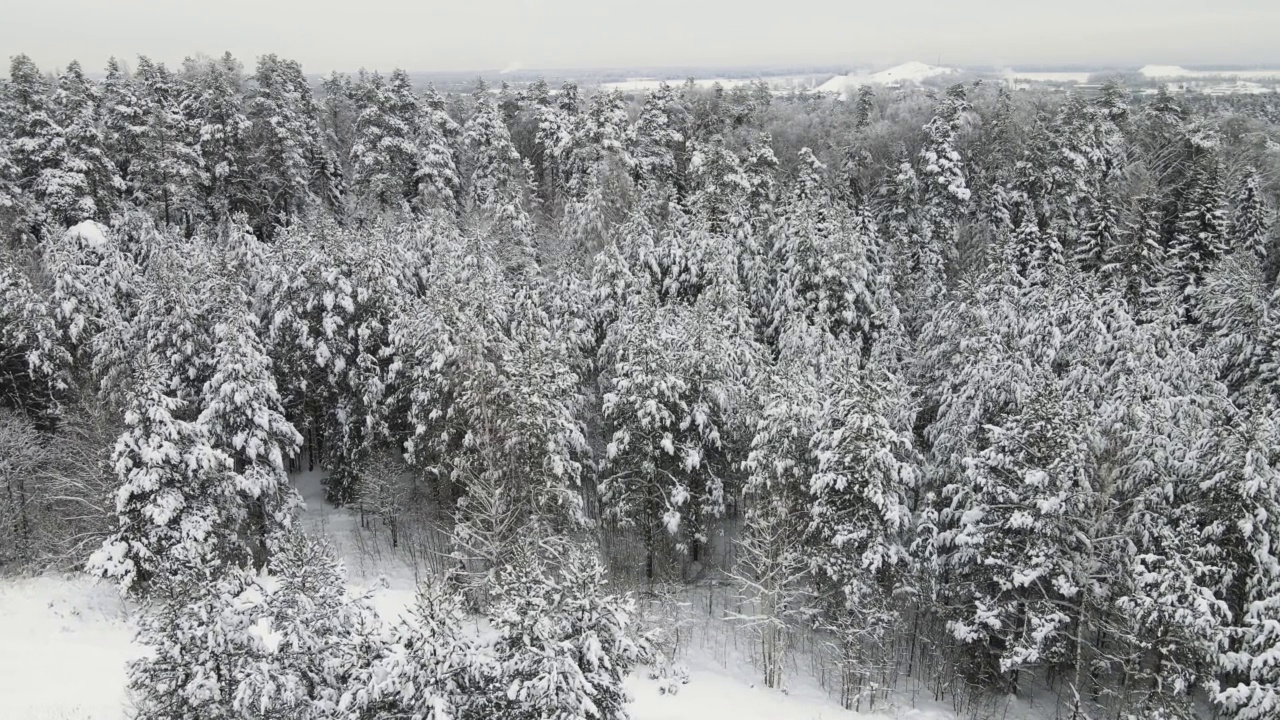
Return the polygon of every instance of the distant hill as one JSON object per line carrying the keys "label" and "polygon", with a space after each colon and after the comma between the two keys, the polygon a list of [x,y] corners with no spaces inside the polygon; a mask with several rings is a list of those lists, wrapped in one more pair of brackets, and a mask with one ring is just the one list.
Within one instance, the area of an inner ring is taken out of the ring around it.
{"label": "distant hill", "polygon": [[851,73],[846,75],[837,75],[815,89],[816,92],[833,93],[843,96],[849,88],[867,84],[886,85],[906,83],[918,83],[926,79],[960,72],[955,68],[936,66],[916,61],[911,61],[891,68],[870,74]]}

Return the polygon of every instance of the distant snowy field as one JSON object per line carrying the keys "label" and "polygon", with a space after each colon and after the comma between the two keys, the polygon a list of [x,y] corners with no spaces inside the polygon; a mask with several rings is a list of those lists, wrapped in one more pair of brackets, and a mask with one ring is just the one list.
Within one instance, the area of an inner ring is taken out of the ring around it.
{"label": "distant snowy field", "polygon": [[1088,83],[1093,72],[1042,72],[1009,70],[1004,73],[1003,78],[1008,81],[1038,82],[1053,83],[1074,83],[1083,84]]}
{"label": "distant snowy field", "polygon": [[[81,576],[0,579],[0,720],[121,720],[127,717],[125,664],[142,650],[133,644],[127,607],[113,588]],[[757,671],[729,648],[692,645],[680,660],[690,670],[690,682],[673,695],[660,694],[658,682],[647,678],[644,667],[627,681],[634,701],[629,710],[635,720],[829,720],[836,718],[864,720],[943,720],[956,717],[947,709],[889,708],[879,712],[857,713],[846,711],[803,672],[793,673],[787,693],[757,685]],[[346,560],[352,590],[373,589],[373,604],[384,617],[396,618],[411,605],[416,584],[411,567],[388,556],[372,562],[359,549],[357,516],[324,504],[318,473],[306,473],[297,481],[309,509],[302,518],[307,530],[328,536]]]}
{"label": "distant snowy field", "polygon": [[[710,88],[717,84],[726,90],[762,82],[775,92],[788,92],[794,90],[807,90],[817,85],[816,77],[812,75],[779,75],[748,78],[694,78],[694,86],[701,88]],[[632,78],[622,81],[603,83],[600,88],[610,91],[615,90],[627,93],[649,92],[657,89],[664,83],[674,87],[684,84],[687,79]]]}
{"label": "distant snowy field", "polygon": [[1280,80],[1280,69],[1226,70],[1189,70],[1179,66],[1167,65],[1147,65],[1140,69],[1139,73],[1145,77],[1153,79],[1201,79],[1230,78],[1242,80]]}

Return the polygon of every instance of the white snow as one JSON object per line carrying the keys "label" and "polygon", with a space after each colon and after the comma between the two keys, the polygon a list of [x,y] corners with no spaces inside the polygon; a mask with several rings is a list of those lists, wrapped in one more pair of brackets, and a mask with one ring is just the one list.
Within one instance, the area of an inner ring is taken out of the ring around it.
{"label": "white snow", "polygon": [[84,247],[96,249],[102,249],[107,245],[106,232],[106,227],[92,220],[85,220],[70,228],[66,231],[69,236],[78,238]]}
{"label": "white snow", "polygon": [[627,679],[626,686],[634,701],[628,711],[634,720],[828,720],[842,718],[862,720],[945,720],[956,716],[944,708],[913,709],[893,706],[880,710],[857,713],[842,708],[839,703],[815,685],[804,681],[792,682],[786,693],[752,682],[749,668],[738,666],[732,672],[705,655],[694,654],[684,662],[690,671],[690,683],[680,686],[676,695],[664,695],[659,692],[660,682],[643,676],[643,669]]}
{"label": "white snow", "polygon": [[835,76],[816,88],[813,92],[839,94],[843,99],[850,89],[862,85],[872,84],[881,85],[892,85],[908,83],[919,83],[926,79],[960,72],[955,68],[936,66],[916,61],[911,61],[891,68],[870,74],[854,73]]}
{"label": "white snow", "polygon": [[1277,90],[1258,83],[1241,80],[1237,80],[1236,82],[1219,84],[1204,88],[1203,93],[1211,95],[1222,95],[1245,94],[1251,95],[1272,93]]}
{"label": "white snow", "polygon": [[[733,78],[715,77],[694,79],[694,86],[706,90],[718,84],[726,90],[761,82],[765,83],[773,93],[783,93],[810,89],[815,83],[813,76],[803,75],[778,75],[747,78]],[[663,82],[675,88],[686,83],[686,78],[664,78],[642,77],[600,84],[602,89],[608,91],[617,90],[627,93],[647,92],[658,89]]]}
{"label": "white snow", "polygon": [[307,533],[327,538],[346,567],[348,586],[354,592],[373,592],[371,602],[380,615],[389,619],[396,619],[413,604],[418,582],[418,574],[412,564],[383,547],[377,546],[367,533],[361,532],[358,512],[353,510],[336,508],[324,501],[323,472],[317,470],[292,475],[291,479],[302,496],[305,507],[300,519]]}
{"label": "white snow", "polygon": [[1139,70],[1140,74],[1147,78],[1154,79],[1183,79],[1228,78],[1262,80],[1280,80],[1280,69],[1230,70],[1191,70],[1175,65],[1146,65]]}
{"label": "white snow", "polygon": [[[143,651],[132,643],[133,629],[126,606],[113,586],[96,582],[84,575],[0,579],[0,720],[122,720],[127,717],[126,664]],[[647,668],[641,668],[625,682],[634,702],[628,707],[633,720],[833,720],[949,720],[957,717],[947,707],[928,705],[922,695],[919,709],[911,709],[908,697],[872,712],[857,713],[846,710],[803,669],[788,676],[786,692],[760,686],[757,671],[735,648],[750,640],[726,635],[724,620],[713,621],[720,630],[703,631],[701,643],[690,643],[678,660],[688,668],[690,680],[674,695],[660,693],[660,683],[647,677]],[[301,519],[308,531],[325,534],[346,561],[352,590],[374,589],[373,604],[385,618],[395,618],[411,605],[416,585],[411,564],[390,553],[371,554],[354,511],[335,509],[323,501],[322,473],[315,471],[293,476],[308,506]],[[279,641],[270,625],[253,629],[266,645]]]}
{"label": "white snow", "polygon": [[1010,69],[1004,72],[1003,77],[1006,81],[1015,82],[1077,83],[1084,84],[1089,82],[1090,76],[1094,73],[1088,72],[1052,72],[1022,71]]}
{"label": "white snow", "polygon": [[928,78],[960,72],[954,68],[929,65],[918,61],[911,61],[876,73],[870,76],[870,82],[884,84],[895,82],[918,82]]}
{"label": "white snow", "polygon": [[8,578],[0,580],[0,718],[20,720],[118,720],[125,707],[125,664],[138,654],[131,642],[133,631],[127,619],[127,609],[113,586],[97,583],[86,576],[48,576],[32,578]]}

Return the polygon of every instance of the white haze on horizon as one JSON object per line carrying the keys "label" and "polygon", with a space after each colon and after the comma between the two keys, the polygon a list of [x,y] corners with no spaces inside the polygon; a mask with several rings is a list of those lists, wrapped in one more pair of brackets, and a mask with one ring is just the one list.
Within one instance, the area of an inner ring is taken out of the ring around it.
{"label": "white haze on horizon", "polygon": [[250,66],[258,55],[272,52],[300,61],[309,73],[360,69],[430,71],[677,66],[755,66],[849,64],[886,66],[911,59],[946,65],[1026,66],[1031,65],[1280,65],[1280,3],[1259,0],[1081,0],[1052,4],[997,0],[977,4],[938,0],[907,2],[850,0],[473,0],[469,2],[366,0],[362,2],[251,0],[194,3],[169,0],[43,0],[0,9],[0,55],[27,54],[48,71],[78,58],[88,71],[100,70],[112,54],[131,64],[139,53],[174,65],[187,56],[232,53]]}

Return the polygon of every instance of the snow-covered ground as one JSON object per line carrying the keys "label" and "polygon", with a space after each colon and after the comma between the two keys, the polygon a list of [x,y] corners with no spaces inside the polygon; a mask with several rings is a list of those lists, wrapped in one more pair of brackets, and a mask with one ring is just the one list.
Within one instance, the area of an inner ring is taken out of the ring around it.
{"label": "snow-covered ground", "polygon": [[[126,716],[126,663],[141,651],[133,642],[128,607],[112,587],[75,575],[0,579],[0,720],[120,720]],[[627,681],[634,700],[630,713],[635,720],[829,720],[942,720],[955,717],[945,708],[913,709],[893,706],[876,712],[856,713],[844,710],[804,672],[792,673],[786,693],[757,685],[757,672],[722,631],[703,631],[679,659],[690,671],[690,681],[674,695],[661,694],[659,682],[648,678],[643,669]],[[371,548],[354,512],[332,508],[324,502],[319,472],[302,474],[294,479],[308,506],[301,519],[309,531],[327,536],[346,560],[352,590],[372,590],[374,605],[385,618],[397,618],[412,602],[416,583],[413,565],[395,554]]]}
{"label": "snow-covered ground", "polygon": [[1280,69],[1226,70],[1191,70],[1175,65],[1146,65],[1139,70],[1140,74],[1147,78],[1154,79],[1199,79],[1230,78],[1242,80],[1280,80]]}
{"label": "snow-covered ground", "polygon": [[1083,84],[1088,83],[1093,72],[1056,72],[1022,71],[1010,69],[1004,72],[1003,78],[1007,81],[1012,82],[1074,83]]}
{"label": "snow-covered ground", "polygon": [[[710,88],[717,84],[727,90],[760,82],[766,84],[773,93],[781,93],[808,90],[814,86],[816,80],[810,75],[778,75],[749,78],[694,78],[694,86],[701,88]],[[664,79],[660,78],[630,78],[623,81],[604,83],[600,87],[607,91],[618,90],[624,93],[649,92],[655,90],[665,83],[673,87],[681,86],[687,80],[683,78]]]}
{"label": "snow-covered ground", "polygon": [[97,583],[85,576],[48,577],[0,579],[0,718],[7,720],[117,720],[123,716],[125,697],[125,663],[136,654],[126,607],[113,587]]}
{"label": "snow-covered ground", "polygon": [[953,74],[960,71],[955,68],[936,66],[916,61],[911,61],[878,72],[866,74],[857,72],[833,77],[815,89],[814,92],[838,94],[842,98],[846,97],[850,89],[863,85],[890,85],[918,83],[926,79]]}

